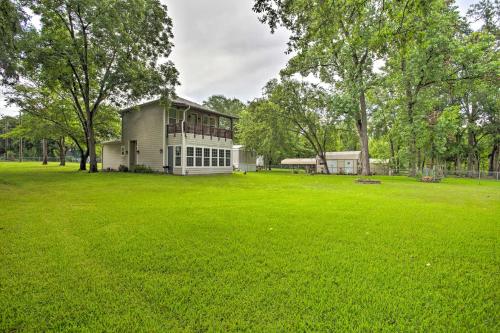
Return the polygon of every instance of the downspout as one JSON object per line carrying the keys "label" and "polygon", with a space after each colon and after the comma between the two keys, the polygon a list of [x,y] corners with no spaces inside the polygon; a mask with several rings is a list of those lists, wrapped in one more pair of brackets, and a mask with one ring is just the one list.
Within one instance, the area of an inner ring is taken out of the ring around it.
{"label": "downspout", "polygon": [[166,128],[167,124],[165,123],[165,119],[166,107],[164,107],[163,114],[163,127],[162,131],[163,135],[162,146],[162,163],[163,169],[165,172],[166,162],[166,152],[167,154],[166,147]]}
{"label": "downspout", "polygon": [[186,119],[186,112],[190,109],[189,105],[184,111],[183,109],[183,119],[181,123],[181,134],[182,138],[181,143],[181,175],[185,175],[186,173],[186,152],[185,141],[186,143],[185,136],[184,127]]}

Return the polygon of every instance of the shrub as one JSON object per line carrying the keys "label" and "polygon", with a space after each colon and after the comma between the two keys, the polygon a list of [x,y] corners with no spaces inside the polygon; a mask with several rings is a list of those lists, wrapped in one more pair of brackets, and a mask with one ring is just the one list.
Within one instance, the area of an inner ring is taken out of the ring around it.
{"label": "shrub", "polygon": [[123,165],[120,165],[118,169],[119,172],[127,172],[129,171],[127,166]]}
{"label": "shrub", "polygon": [[134,173],[152,173],[154,172],[150,167],[143,165],[136,165],[133,170]]}

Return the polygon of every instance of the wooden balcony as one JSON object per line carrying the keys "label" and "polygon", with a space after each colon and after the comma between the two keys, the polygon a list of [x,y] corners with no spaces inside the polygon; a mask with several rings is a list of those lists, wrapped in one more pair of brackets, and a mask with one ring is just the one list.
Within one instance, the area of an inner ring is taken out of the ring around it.
{"label": "wooden balcony", "polygon": [[[211,126],[201,125],[192,126],[185,123],[184,126],[184,133],[191,133],[197,135],[205,136],[222,138],[227,139],[233,139],[233,133],[231,130],[220,128],[216,128]],[[167,135],[173,134],[174,135],[182,133],[182,123],[177,123],[175,124],[170,124],[166,125],[167,127]]]}

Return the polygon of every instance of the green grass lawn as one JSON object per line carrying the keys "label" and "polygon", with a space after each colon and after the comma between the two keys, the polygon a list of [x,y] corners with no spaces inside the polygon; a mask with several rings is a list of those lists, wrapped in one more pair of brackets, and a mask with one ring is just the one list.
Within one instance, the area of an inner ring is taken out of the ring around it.
{"label": "green grass lawn", "polygon": [[380,177],[382,185],[354,184],[355,177],[294,174],[285,172],[183,177],[160,175],[113,173],[88,174],[75,172],[76,166],[59,167],[55,164],[44,167],[36,163],[0,163],[0,331],[267,331],[271,332],[290,331],[498,331],[500,318],[499,294],[500,282],[499,240],[500,232],[500,182],[456,179],[446,179],[440,184],[420,183],[405,177]]}

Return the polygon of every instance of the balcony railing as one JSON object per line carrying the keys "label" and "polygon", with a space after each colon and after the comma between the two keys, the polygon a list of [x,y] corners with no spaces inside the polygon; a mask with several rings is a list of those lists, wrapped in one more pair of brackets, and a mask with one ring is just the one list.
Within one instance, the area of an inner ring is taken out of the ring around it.
{"label": "balcony railing", "polygon": [[[195,126],[184,123],[184,133],[192,133],[196,135],[224,138],[225,139],[233,139],[233,133],[231,130],[220,128],[216,128],[211,126],[201,125],[195,125]],[[167,134],[173,134],[174,136],[178,133],[182,133],[182,123],[178,123],[174,124],[170,124],[166,125],[167,127]]]}

